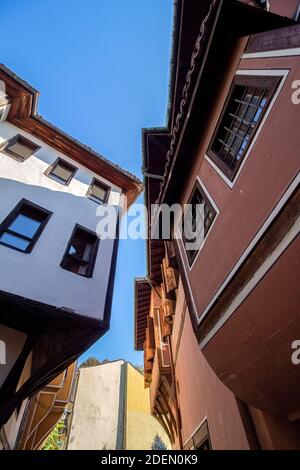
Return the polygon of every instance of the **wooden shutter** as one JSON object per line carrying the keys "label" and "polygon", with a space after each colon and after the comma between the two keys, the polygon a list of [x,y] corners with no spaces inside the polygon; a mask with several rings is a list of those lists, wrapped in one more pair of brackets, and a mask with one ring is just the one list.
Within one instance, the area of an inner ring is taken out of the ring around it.
{"label": "wooden shutter", "polygon": [[165,320],[164,319],[163,328],[163,334],[164,338],[170,336],[172,334],[173,324],[171,321]]}
{"label": "wooden shutter", "polygon": [[173,241],[166,241],[165,243],[165,247],[166,255],[168,258],[169,262],[169,266],[170,266],[173,268],[178,269],[178,268],[174,243]]}
{"label": "wooden shutter", "polygon": [[172,267],[170,266],[168,257],[165,257],[162,262],[162,269],[163,277],[166,293],[168,294],[178,288],[178,271]]}
{"label": "wooden shutter", "polygon": [[152,361],[154,360],[155,352],[155,344],[154,329],[154,325],[153,318],[149,316],[147,318],[146,340],[146,349],[147,349],[146,353],[148,361]]}
{"label": "wooden shutter", "polygon": [[151,373],[153,365],[153,363],[150,359],[149,361],[149,349],[147,346],[147,342],[145,339],[144,346],[144,371],[147,373]]}
{"label": "wooden shutter", "polygon": [[175,303],[175,301],[168,298],[167,298],[164,284],[161,285],[162,303],[164,317],[170,317],[175,314],[176,301]]}
{"label": "wooden shutter", "polygon": [[195,448],[197,449],[198,448],[207,440],[209,440],[209,433],[208,424],[206,420],[201,426],[200,428],[195,434],[193,438]]}

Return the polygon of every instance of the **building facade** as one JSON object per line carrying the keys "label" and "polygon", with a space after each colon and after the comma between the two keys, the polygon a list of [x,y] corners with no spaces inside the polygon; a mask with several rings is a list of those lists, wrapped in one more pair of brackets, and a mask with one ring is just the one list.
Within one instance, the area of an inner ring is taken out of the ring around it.
{"label": "building facade", "polygon": [[[175,448],[196,449],[300,449],[300,432],[299,367],[292,357],[295,345],[300,337],[298,280],[299,276],[299,179],[300,159],[298,155],[300,110],[298,96],[300,69],[299,2],[177,1],[175,5],[174,35],[167,128],[143,130],[146,204],[149,210],[147,255],[148,277],[135,282],[135,324],[136,350],[144,349],[146,385],[150,387],[152,413],[163,423]],[[181,206],[182,211],[174,214],[170,238],[152,236],[160,222],[159,216],[149,211],[153,203]],[[197,206],[202,207],[201,243],[191,249],[187,242],[196,239]],[[187,227],[187,236],[181,234],[183,225]],[[189,214],[184,213],[189,204],[192,210]]]}
{"label": "building facade", "polygon": [[[0,366],[0,428],[27,397],[31,396],[54,379],[85,350],[105,333],[109,328],[114,276],[117,256],[119,217],[141,192],[141,184],[138,179],[43,119],[37,112],[38,92],[2,65],[0,71],[1,94],[0,131],[0,282],[0,337],[5,357]],[[114,237],[104,237],[98,226],[100,208],[114,210]]]}
{"label": "building facade", "polygon": [[98,366],[79,368],[76,383],[73,406],[69,422],[66,450],[149,450],[158,435],[169,449],[170,443],[167,435],[164,430],[151,414],[149,403],[149,391],[145,389],[143,375],[129,363],[121,360],[112,362],[106,362]]}

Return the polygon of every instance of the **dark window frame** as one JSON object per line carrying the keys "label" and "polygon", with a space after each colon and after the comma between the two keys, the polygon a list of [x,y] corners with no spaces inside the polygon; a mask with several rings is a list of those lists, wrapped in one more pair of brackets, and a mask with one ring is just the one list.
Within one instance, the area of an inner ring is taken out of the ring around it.
{"label": "dark window frame", "polygon": [[[0,236],[4,233],[9,233],[21,239],[25,240],[29,242],[28,247],[24,250],[13,246],[0,240],[0,245],[7,247],[14,250],[22,253],[27,254],[31,253],[38,240],[40,237],[53,213],[52,212],[37,205],[23,198],[8,215],[2,222],[0,225]],[[22,211],[21,210],[24,205],[28,206],[30,208],[35,211],[38,211],[45,214],[45,219],[41,221],[41,223],[39,227],[32,238],[22,235],[9,229],[9,227],[12,223]]]}
{"label": "dark window frame", "polygon": [[[112,188],[95,177],[92,180],[91,184],[90,184],[87,192],[86,195],[89,199],[99,204],[106,204],[108,201],[111,189]],[[106,190],[106,192],[105,199],[103,200],[98,199],[97,197],[92,194],[92,190],[93,186],[95,183],[102,187],[102,188]]]}
{"label": "dark window frame", "polygon": [[[261,123],[269,107],[271,101],[283,76],[235,75],[219,118],[209,145],[207,153],[208,157],[212,160],[227,178],[232,182],[236,175],[258,130]],[[258,119],[251,131],[250,137],[241,155],[239,160],[235,160],[235,164],[232,168],[224,162],[223,158],[215,149],[217,138],[224,126],[224,122],[228,114],[228,109],[231,105],[233,96],[236,86],[242,86],[246,88],[249,87],[265,89],[268,91],[267,99]]]}
{"label": "dark window frame", "polygon": [[[47,169],[44,174],[48,177],[61,184],[65,186],[68,186],[75,175],[78,169],[78,168],[73,165],[65,160],[59,157],[47,168]],[[65,180],[61,179],[57,176],[52,174],[53,170],[59,165],[60,165],[71,171],[71,173],[68,179],[69,180]]]}
{"label": "dark window frame", "polygon": [[[81,224],[76,224],[72,231],[71,235],[68,242],[62,259],[60,264],[61,268],[67,270],[73,274],[88,278],[92,278],[97,257],[99,246],[100,240],[97,234],[89,229],[80,225]],[[73,240],[77,230],[83,231],[96,238],[95,243],[91,257],[90,261],[88,262],[88,266],[87,273],[83,274],[78,272],[74,272],[65,265],[67,259],[72,258],[76,259],[79,261],[77,257],[69,254],[69,251]]]}
{"label": "dark window frame", "polygon": [[[0,147],[0,151],[4,153],[6,155],[21,163],[25,161],[40,149],[41,147],[27,138],[20,134],[16,134],[16,135],[4,142]],[[29,155],[25,157],[19,156],[14,152],[9,149],[10,147],[19,142],[22,146],[22,144],[26,147],[32,150],[32,151]]]}
{"label": "dark window frame", "polygon": [[213,449],[211,441],[209,428],[207,419],[205,419],[205,421],[198,428],[190,439],[186,444],[184,447],[184,450],[191,450],[198,451],[207,450],[211,450]]}
{"label": "dark window frame", "polygon": [[[187,204],[190,204],[194,197],[197,190],[199,192],[204,202],[208,207],[211,213],[213,214],[208,226],[204,228],[204,240],[206,240],[209,231],[211,227],[214,222],[218,212],[213,205],[210,200],[206,193],[198,181],[196,181],[190,196],[188,200]],[[189,265],[191,267],[201,248],[197,250],[185,250]],[[183,242],[190,242],[190,240],[185,240],[183,232]],[[183,218],[181,222],[183,224]]]}

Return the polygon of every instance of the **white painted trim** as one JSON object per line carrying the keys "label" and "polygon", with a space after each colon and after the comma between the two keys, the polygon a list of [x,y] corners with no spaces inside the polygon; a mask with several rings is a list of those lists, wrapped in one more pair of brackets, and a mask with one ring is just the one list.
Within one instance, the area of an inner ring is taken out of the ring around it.
{"label": "white painted trim", "polygon": [[274,69],[270,70],[262,69],[256,70],[240,69],[236,71],[236,75],[268,76],[281,76],[283,77],[269,105],[252,139],[248,149],[245,155],[233,180],[231,182],[225,175],[209,157],[208,155],[205,155],[205,158],[208,162],[231,189],[232,189],[240,174],[254,146],[269,115],[278,96],[279,95],[288,75],[289,71],[288,69]]}
{"label": "white painted trim", "polygon": [[189,441],[189,440],[193,438],[193,437],[200,428],[204,423],[206,420],[208,424],[208,421],[207,416],[205,416],[201,421],[199,425],[197,425],[197,426],[192,433],[188,439],[184,442],[183,446],[185,446]]}
{"label": "white painted trim", "polygon": [[[192,263],[193,264],[189,265],[188,257],[187,256],[185,248],[184,250],[185,256],[187,264],[189,271],[191,271],[206,241],[212,228],[215,223],[220,211],[216,203],[202,181],[199,176],[197,176],[196,181],[201,187],[216,212],[216,215],[205,237],[202,242],[201,246],[200,246],[195,258]],[[194,183],[193,189],[191,194],[193,194],[195,188],[195,184]],[[176,231],[177,235],[179,235],[180,231]],[[180,238],[181,242],[183,246],[183,243],[181,237]],[[180,219],[179,224],[181,221]]]}
{"label": "white painted trim", "polygon": [[154,310],[156,310],[156,313],[158,322],[160,341],[161,352],[162,366],[164,367],[168,367],[171,365],[169,364],[165,364],[164,361],[163,350],[163,346],[168,346],[168,343],[163,341],[163,338],[161,328],[161,313],[162,315],[161,307],[154,307]]}
{"label": "white painted trim", "polygon": [[274,219],[278,214],[293,192],[296,189],[300,182],[300,172],[299,172],[284,194],[268,217],[253,239],[235,265],[216,293],[203,312],[198,320],[199,324],[207,314],[210,309],[222,292],[226,287],[242,264],[245,260],[251,251],[261,238],[264,234]]}
{"label": "white painted trim", "polygon": [[[189,280],[189,274],[187,273],[186,266],[186,261],[185,263],[186,255],[187,254],[183,254],[183,252],[185,253],[185,250],[183,246],[181,238],[180,238],[178,233],[177,232],[175,239],[175,240],[177,243],[178,248],[180,252],[181,257],[183,266],[184,269],[186,282],[189,290],[191,300],[192,300],[194,312],[197,314],[197,311],[194,299],[192,292],[191,287]],[[198,314],[197,317],[198,319]]]}
{"label": "white painted trim", "polygon": [[292,56],[296,56],[300,55],[300,47],[296,47],[298,48],[293,48],[277,50],[268,51],[251,53],[246,53],[242,55],[242,59],[266,58],[285,57]]}
{"label": "white painted trim", "polygon": [[233,301],[219,320],[200,343],[200,348],[205,347],[212,338],[237,309],[246,298],[248,296],[269,270],[300,232],[300,217],[298,217],[296,221],[275,249],[271,256],[268,257],[255,273],[251,279]]}
{"label": "white painted trim", "polygon": [[258,242],[280,211],[300,182],[300,172],[299,172],[280,200],[253,239],[235,265],[229,274],[215,294],[201,315],[198,315],[196,306],[189,278],[189,273],[187,272],[185,259],[186,259],[185,251],[178,233],[176,234],[175,239],[181,256],[184,272],[186,283],[189,290],[191,300],[193,305],[193,309],[196,314],[198,326],[210,309],[215,301],[221,294],[235,274],[247,257],[252,249]]}
{"label": "white painted trim", "polygon": [[214,161],[210,159],[210,158],[206,153],[204,157],[204,158],[214,169],[225,182],[230,188],[231,190],[233,186],[234,186],[233,181],[229,180],[229,179],[215,163]]}

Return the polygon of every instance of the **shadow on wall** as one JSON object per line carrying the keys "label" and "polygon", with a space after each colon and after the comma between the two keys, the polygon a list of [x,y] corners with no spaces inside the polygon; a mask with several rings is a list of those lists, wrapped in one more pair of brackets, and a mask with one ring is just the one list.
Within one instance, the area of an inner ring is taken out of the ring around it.
{"label": "shadow on wall", "polygon": [[121,364],[120,369],[119,401],[118,418],[118,425],[116,441],[116,450],[123,450],[126,444],[125,441],[125,410],[126,402],[125,404],[126,397],[127,375],[127,363],[125,362]]}

